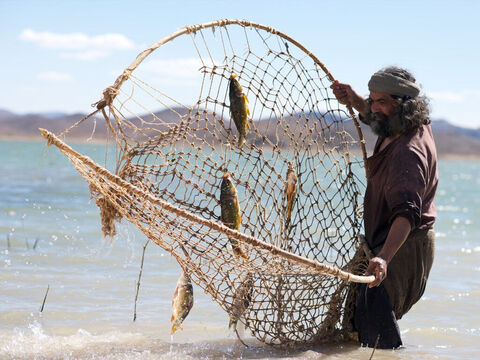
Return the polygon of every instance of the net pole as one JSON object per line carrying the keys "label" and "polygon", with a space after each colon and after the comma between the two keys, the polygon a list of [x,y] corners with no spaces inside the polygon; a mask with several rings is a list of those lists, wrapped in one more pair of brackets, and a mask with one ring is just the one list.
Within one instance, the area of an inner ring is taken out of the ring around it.
{"label": "net pole", "polygon": [[45,129],[39,129],[42,135],[47,141],[48,145],[52,144],[56,146],[63,152],[70,154],[92,169],[98,174],[104,177],[135,195],[140,196],[170,212],[183,217],[188,220],[203,225],[248,244],[260,248],[269,252],[273,255],[277,255],[290,261],[295,263],[304,265],[315,270],[322,274],[328,275],[339,278],[347,282],[366,283],[374,282],[375,276],[366,276],[356,275],[332,266],[318,262],[284,250],[274,245],[269,244],[253,237],[232,229],[220,223],[200,217],[188,211],[179,208],[142,190],[97,164],[90,158],[79,153],[62,141],[52,133]]}

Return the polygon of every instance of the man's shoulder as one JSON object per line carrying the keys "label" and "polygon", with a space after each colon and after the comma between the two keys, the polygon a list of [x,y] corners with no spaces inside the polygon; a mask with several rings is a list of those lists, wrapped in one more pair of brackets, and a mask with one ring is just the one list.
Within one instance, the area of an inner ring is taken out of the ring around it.
{"label": "man's shoulder", "polygon": [[402,135],[399,139],[400,140],[397,149],[399,151],[418,151],[422,152],[426,150],[434,149],[435,145],[432,131],[430,125],[424,125],[419,128],[413,129]]}
{"label": "man's shoulder", "polygon": [[423,125],[421,128],[413,129],[401,136],[392,153],[392,161],[400,161],[403,159],[417,160],[423,163],[427,163],[436,162],[437,157],[435,145],[432,132],[430,125]]}

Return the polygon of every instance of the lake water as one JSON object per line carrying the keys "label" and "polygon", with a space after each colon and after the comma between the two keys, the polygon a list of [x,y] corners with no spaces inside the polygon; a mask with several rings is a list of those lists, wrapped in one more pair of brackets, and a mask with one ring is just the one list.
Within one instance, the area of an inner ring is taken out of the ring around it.
{"label": "lake water", "polygon": [[[136,289],[145,238],[139,231],[125,222],[118,226],[119,234],[113,244],[102,239],[98,209],[91,200],[87,185],[67,159],[55,147],[47,150],[44,142],[0,142],[0,359],[202,359],[231,358],[263,359],[278,358],[311,359],[369,359],[373,350],[349,344],[282,350],[263,345],[244,334],[248,348],[239,343],[234,333],[228,330],[228,315],[194,284],[195,304],[181,331],[170,337],[171,298],[180,269],[175,260],[154,244],[147,245],[136,311],[137,319],[133,321]],[[440,160],[440,184],[436,199],[438,213],[435,263],[424,296],[400,322],[405,348],[397,351],[376,350],[373,359],[474,359],[480,351],[480,215],[480,162]],[[82,153],[102,153],[104,147],[100,145],[75,146]],[[39,311],[48,287],[48,292],[43,311]]]}

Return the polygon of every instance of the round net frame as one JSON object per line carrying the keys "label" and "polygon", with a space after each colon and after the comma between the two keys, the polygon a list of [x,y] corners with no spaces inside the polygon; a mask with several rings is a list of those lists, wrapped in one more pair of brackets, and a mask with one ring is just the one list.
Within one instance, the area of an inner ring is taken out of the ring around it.
{"label": "round net frame", "polygon": [[[350,282],[371,282],[372,278],[363,276],[365,254],[361,245],[362,203],[365,150],[359,125],[351,109],[339,104],[329,87],[335,79],[317,58],[296,41],[272,28],[242,20],[220,20],[209,23],[185,27],[144,50],[104,93],[103,99],[96,104],[97,110],[65,131],[63,136],[97,113],[102,113],[110,139],[116,146],[114,169],[108,170],[70,147],[50,132],[42,130],[44,136],[67,156],[86,180],[101,212],[103,230],[106,235],[115,236],[114,222],[124,218],[136,225],[150,239],[174,256],[184,271],[229,314],[241,314],[239,319],[258,340],[270,344],[305,344],[343,339],[349,334],[354,295]],[[247,140],[242,146],[238,145],[239,133],[230,113],[229,84],[232,73],[236,75],[248,100],[249,111]],[[236,188],[241,216],[240,230],[222,224],[220,197],[222,178],[228,172]],[[297,181],[290,214],[287,209],[286,176],[290,165],[295,170]],[[169,60],[176,56],[183,57],[180,70]],[[245,257],[236,256],[233,245],[241,247]]]}

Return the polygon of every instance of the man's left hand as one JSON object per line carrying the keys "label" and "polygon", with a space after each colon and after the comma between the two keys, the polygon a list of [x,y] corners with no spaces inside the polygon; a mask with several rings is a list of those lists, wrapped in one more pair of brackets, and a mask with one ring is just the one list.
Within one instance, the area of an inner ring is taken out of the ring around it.
{"label": "man's left hand", "polygon": [[380,257],[375,257],[370,260],[370,261],[367,269],[365,273],[365,275],[373,275],[375,276],[375,280],[371,283],[369,284],[369,288],[375,287],[380,285],[382,281],[386,278],[387,274],[387,264],[385,260]]}

